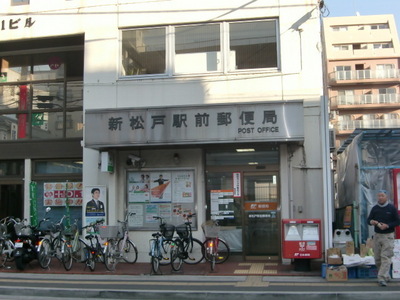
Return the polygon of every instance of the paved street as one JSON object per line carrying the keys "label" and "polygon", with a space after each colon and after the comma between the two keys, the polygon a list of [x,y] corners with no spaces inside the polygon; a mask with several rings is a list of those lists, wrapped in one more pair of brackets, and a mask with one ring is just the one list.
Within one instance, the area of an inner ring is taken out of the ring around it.
{"label": "paved street", "polygon": [[278,297],[282,299],[299,299],[299,295],[307,294],[307,299],[363,299],[400,299],[400,281],[392,281],[387,288],[379,287],[376,283],[376,279],[350,279],[345,282],[329,282],[322,278],[316,271],[304,272],[293,271],[290,266],[283,266],[277,265],[274,269],[267,266],[268,262],[237,262],[233,261],[217,267],[216,272],[210,272],[208,264],[202,264],[194,266],[184,265],[182,272],[170,272],[170,266],[162,267],[163,275],[151,275],[149,263],[137,263],[133,265],[119,264],[115,272],[107,272],[103,265],[98,265],[94,273],[84,269],[82,264],[74,264],[73,269],[69,272],[64,271],[58,262],[54,262],[49,270],[40,269],[34,262],[24,272],[16,271],[12,265],[0,272],[0,299],[32,299],[158,299],[220,299],[228,294],[230,300],[242,299],[266,299]]}

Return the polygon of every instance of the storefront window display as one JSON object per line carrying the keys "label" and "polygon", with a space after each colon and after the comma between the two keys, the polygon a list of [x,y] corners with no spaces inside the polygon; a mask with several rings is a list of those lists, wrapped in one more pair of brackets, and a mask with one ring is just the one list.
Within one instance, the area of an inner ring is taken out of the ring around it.
{"label": "storefront window display", "polygon": [[[187,215],[195,212],[194,175],[194,170],[156,170],[152,171],[136,171],[127,173],[127,189],[128,209],[135,214],[130,217],[128,225],[136,230],[145,230],[158,228],[159,222],[152,217],[157,216],[162,217],[165,222],[177,225],[182,223]],[[196,226],[195,221],[193,226]]]}

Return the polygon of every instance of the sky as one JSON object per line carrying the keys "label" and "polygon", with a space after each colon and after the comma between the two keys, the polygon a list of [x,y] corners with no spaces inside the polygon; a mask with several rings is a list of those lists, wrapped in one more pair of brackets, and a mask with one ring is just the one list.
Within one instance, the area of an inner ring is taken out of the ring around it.
{"label": "sky", "polygon": [[325,14],[326,17],[354,16],[358,13],[361,15],[370,15],[393,14],[395,17],[395,19],[397,30],[398,35],[400,35],[400,0],[324,0],[325,4],[329,11],[329,15]]}

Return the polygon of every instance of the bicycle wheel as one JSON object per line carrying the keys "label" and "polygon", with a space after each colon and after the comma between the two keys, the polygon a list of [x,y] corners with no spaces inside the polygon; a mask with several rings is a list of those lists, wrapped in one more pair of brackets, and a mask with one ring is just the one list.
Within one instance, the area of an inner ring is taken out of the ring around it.
{"label": "bicycle wheel", "polygon": [[72,242],[72,256],[75,261],[80,262],[85,262],[86,257],[84,252],[85,244],[79,237],[78,239],[74,239]]}
{"label": "bicycle wheel", "polygon": [[83,251],[85,259],[86,266],[88,266],[91,271],[94,271],[95,269],[96,260],[90,247],[89,246],[85,246],[83,249]]}
{"label": "bicycle wheel", "polygon": [[187,258],[183,259],[185,263],[190,264],[197,264],[201,262],[203,260],[204,256],[204,247],[202,242],[194,238],[193,238],[191,244],[190,241],[185,241],[184,247],[183,247],[187,253]]}
{"label": "bicycle wheel", "polygon": [[48,268],[49,264],[50,266],[51,258],[51,247],[50,240],[46,238],[42,240],[41,243],[40,249],[38,255],[39,264],[43,269]]}
{"label": "bicycle wheel", "polygon": [[218,239],[218,243],[217,252],[215,256],[215,263],[218,264],[224,263],[229,257],[230,255],[230,249],[227,243],[223,240],[219,238]]}
{"label": "bicycle wheel", "polygon": [[104,263],[108,271],[114,271],[116,267],[118,261],[117,256],[117,246],[114,240],[109,240],[108,243],[104,256]]}
{"label": "bicycle wheel", "polygon": [[4,267],[7,261],[8,253],[7,255],[6,248],[6,242],[5,240],[1,240],[0,243],[0,266],[3,267]]}
{"label": "bicycle wheel", "polygon": [[121,249],[122,244],[123,242],[123,238],[119,240],[118,244],[118,248],[121,252],[122,259],[126,262],[129,263],[133,264],[134,263],[137,261],[138,253],[137,247],[135,245],[131,240],[127,239],[123,249]]}
{"label": "bicycle wheel", "polygon": [[179,240],[175,240],[171,247],[170,254],[171,260],[171,264],[172,268],[174,271],[178,271],[181,269],[183,262],[183,255],[182,255],[184,251],[182,247],[181,243]]}
{"label": "bicycle wheel", "polygon": [[62,254],[62,262],[65,269],[67,271],[71,270],[73,261],[72,252],[72,246],[69,241],[63,241],[61,242]]}
{"label": "bicycle wheel", "polygon": [[164,239],[161,244],[161,252],[162,258],[160,261],[160,265],[165,266],[165,265],[169,265],[171,262],[170,258],[171,256],[170,252],[171,250],[171,246],[173,242],[172,240],[168,240]]}
{"label": "bicycle wheel", "polygon": [[155,239],[151,241],[151,264],[153,273],[156,274],[158,273],[160,264],[160,248],[158,240]]}
{"label": "bicycle wheel", "polygon": [[3,253],[7,254],[6,255],[7,262],[13,262],[14,260],[14,254],[15,246],[11,239],[5,239],[4,242],[4,246]]}
{"label": "bicycle wheel", "polygon": [[62,250],[61,239],[57,237],[57,238],[52,241],[52,248],[54,252],[54,256],[60,261],[62,261]]}

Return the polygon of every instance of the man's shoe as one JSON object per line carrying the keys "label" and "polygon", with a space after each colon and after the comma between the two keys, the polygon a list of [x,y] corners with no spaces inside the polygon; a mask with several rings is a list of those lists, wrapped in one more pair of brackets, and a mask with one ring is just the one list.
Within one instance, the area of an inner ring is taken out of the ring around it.
{"label": "man's shoe", "polygon": [[380,281],[378,282],[380,286],[385,287],[387,286],[387,283],[384,281]]}

